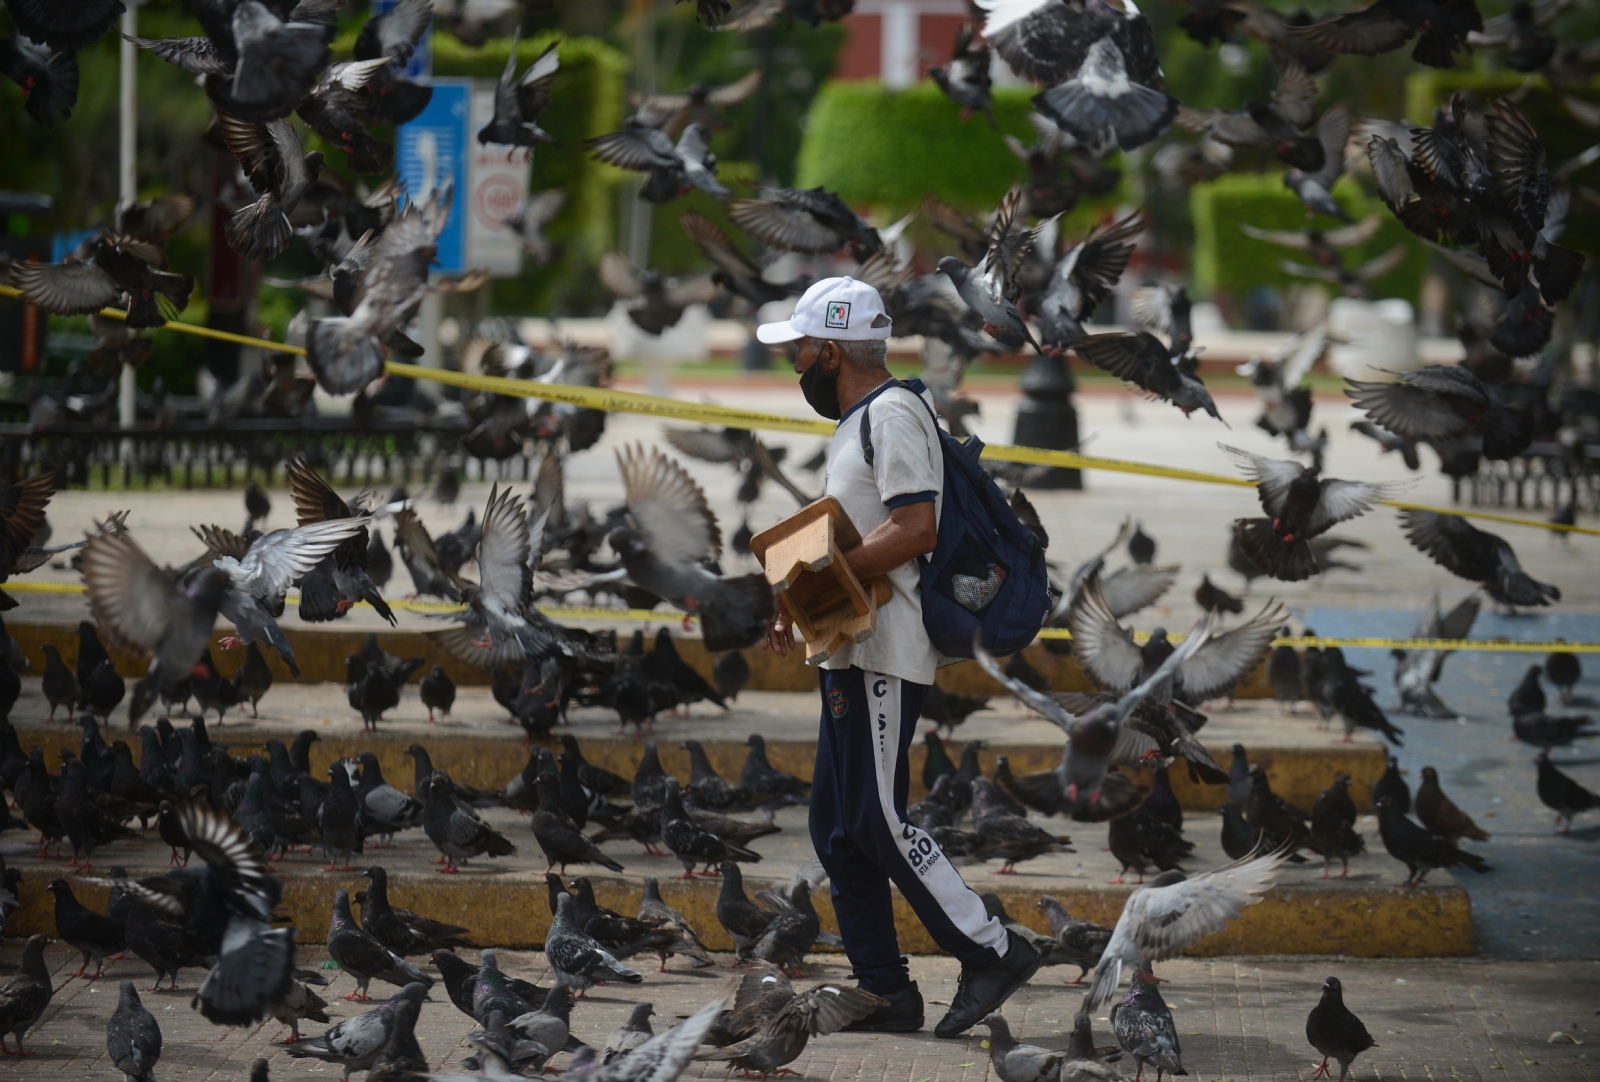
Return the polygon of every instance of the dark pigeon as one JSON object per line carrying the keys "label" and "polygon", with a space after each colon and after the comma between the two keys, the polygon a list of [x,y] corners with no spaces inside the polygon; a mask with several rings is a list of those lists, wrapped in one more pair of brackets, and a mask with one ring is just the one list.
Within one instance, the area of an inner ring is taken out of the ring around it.
{"label": "dark pigeon", "polygon": [[125,1082],[154,1082],[153,1070],[160,1058],[162,1047],[162,1034],[154,1016],[142,1005],[133,981],[121,980],[119,988],[119,1001],[106,1026],[106,1044],[108,1056],[114,1066],[124,1074]]}
{"label": "dark pigeon", "polygon": [[[82,965],[71,977],[99,978],[108,957],[122,952],[126,947],[126,932],[123,924],[84,906],[74,895],[66,879],[56,878],[45,889],[54,896],[55,920],[58,936],[82,954]],[[94,975],[85,974],[90,959],[96,961],[97,969]]]}
{"label": "dark pigeon", "polygon": [[370,934],[360,928],[351,913],[348,892],[342,888],[336,891],[326,944],[330,957],[356,981],[357,987],[342,999],[366,1002],[369,983],[374,977],[402,988],[414,983],[426,988],[433,984],[433,980],[390,950]]}
{"label": "dark pigeon", "polygon": [[1386,850],[1395,858],[1408,866],[1410,878],[1399,885],[1403,887],[1419,887],[1427,872],[1435,868],[1467,867],[1481,874],[1493,870],[1481,857],[1463,850],[1415,823],[1397,809],[1391,800],[1386,798],[1377,801],[1377,813],[1380,831]]}
{"label": "dark pigeon", "polygon": [[1306,1039],[1324,1057],[1312,1078],[1322,1078],[1329,1074],[1328,1059],[1335,1059],[1340,1066],[1339,1082],[1344,1082],[1350,1065],[1359,1054],[1377,1045],[1359,1018],[1345,1006],[1342,996],[1342,986],[1337,978],[1329,976],[1324,983],[1320,1001],[1309,1013],[1306,1025]]}

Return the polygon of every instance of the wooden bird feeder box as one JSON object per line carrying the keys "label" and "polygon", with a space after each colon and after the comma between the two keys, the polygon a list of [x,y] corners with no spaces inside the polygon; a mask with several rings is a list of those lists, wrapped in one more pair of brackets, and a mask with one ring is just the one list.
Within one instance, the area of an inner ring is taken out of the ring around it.
{"label": "wooden bird feeder box", "polygon": [[850,569],[843,553],[861,542],[860,535],[836,498],[827,495],[752,538],[751,550],[762,565],[777,602],[806,640],[806,664],[819,666],[844,645],[863,642],[875,633],[876,610],[893,595],[887,580],[879,577],[863,584]]}

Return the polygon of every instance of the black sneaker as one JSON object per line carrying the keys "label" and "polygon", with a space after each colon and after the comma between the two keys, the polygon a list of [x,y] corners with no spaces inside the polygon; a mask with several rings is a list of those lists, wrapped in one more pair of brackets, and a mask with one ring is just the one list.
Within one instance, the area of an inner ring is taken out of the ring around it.
{"label": "black sneaker", "polygon": [[896,993],[883,997],[888,1000],[886,1005],[878,1008],[871,1014],[844,1027],[846,1032],[870,1032],[903,1033],[919,1031],[924,1025],[924,1005],[917,983],[913,981]]}
{"label": "black sneaker", "polygon": [[935,1036],[942,1038],[957,1037],[971,1028],[987,1015],[996,1010],[1034,975],[1042,962],[1038,951],[1014,932],[1008,931],[1008,948],[1006,954],[993,966],[977,972],[969,972],[964,966],[958,979],[958,986],[948,1012],[935,1029]]}

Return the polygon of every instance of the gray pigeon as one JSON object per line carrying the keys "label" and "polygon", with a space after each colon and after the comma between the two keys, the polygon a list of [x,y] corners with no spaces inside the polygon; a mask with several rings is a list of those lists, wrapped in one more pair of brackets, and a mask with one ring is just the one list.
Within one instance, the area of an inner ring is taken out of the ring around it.
{"label": "gray pigeon", "polygon": [[298,980],[291,980],[288,990],[285,994],[272,1002],[269,1009],[274,1019],[291,1028],[291,1034],[285,1043],[292,1044],[300,1041],[299,1022],[304,1019],[327,1025],[331,1020],[325,1012],[328,1003],[307,985]]}
{"label": "gray pigeon", "polygon": [[511,989],[507,980],[498,967],[496,954],[493,949],[485,948],[481,953],[481,963],[472,986],[472,1015],[487,1027],[489,1015],[497,1010],[508,1019],[517,1018],[535,1009],[534,1004],[528,1002]]}
{"label": "gray pigeon", "polygon": [[22,1037],[39,1019],[51,1001],[53,990],[48,969],[44,961],[43,954],[47,938],[43,935],[30,936],[25,946],[18,974],[0,989],[0,1052],[10,1052],[5,1043],[5,1035],[15,1035],[18,1055],[23,1054]]}
{"label": "gray pigeon", "polygon": [[444,857],[446,872],[453,872],[470,858],[485,854],[492,857],[507,856],[516,853],[516,848],[510,841],[490,827],[471,806],[455,795],[453,784],[444,770],[436,770],[432,776],[424,798],[423,827],[425,832]]}
{"label": "gray pigeon", "polygon": [[574,899],[567,893],[557,898],[557,910],[546,939],[545,950],[547,960],[557,975],[558,983],[581,992],[601,982],[616,981],[634,984],[642,983],[643,977],[620,962],[577,926],[573,913]]}
{"label": "gray pigeon", "polygon": [[1055,1082],[1062,1064],[1069,1058],[1067,1051],[1046,1049],[1038,1046],[1020,1043],[1011,1033],[1005,1018],[996,1012],[983,1017],[980,1023],[989,1029],[990,1037],[986,1043],[994,1073],[1004,1082]]}
{"label": "gray pigeon", "polygon": [[1081,983],[1089,970],[1098,964],[1112,933],[1110,929],[1072,915],[1056,898],[1046,895],[1037,904],[1037,908],[1043,910],[1050,924],[1055,945],[1051,958],[1080,966],[1080,975],[1073,983]]}
{"label": "gray pigeon", "polygon": [[1110,1021],[1119,1045],[1134,1057],[1140,1076],[1146,1063],[1157,1066],[1157,1082],[1163,1072],[1179,1075],[1186,1074],[1181,1062],[1181,1051],[1172,1015],[1150,975],[1151,965],[1147,962],[1136,972],[1125,997],[1110,1009]]}
{"label": "gray pigeon", "polygon": [[426,986],[420,983],[411,983],[377,1009],[364,1013],[332,1027],[321,1036],[298,1042],[288,1047],[288,1054],[294,1058],[315,1058],[343,1065],[346,1081],[352,1071],[370,1069],[384,1052],[396,1028],[397,1015],[402,1005],[409,1004],[419,1007],[426,994]]}
{"label": "gray pigeon", "polygon": [[712,965],[713,961],[695,930],[681,913],[666,904],[661,897],[657,877],[647,876],[643,882],[643,893],[638,912],[638,919],[677,932],[677,940],[666,949],[657,951],[661,964],[657,972],[665,972],[667,959],[673,954],[683,954],[694,968],[702,968]]}
{"label": "gray pigeon", "polygon": [[433,985],[433,979],[395,954],[357,924],[350,910],[348,891],[341,888],[336,892],[327,941],[329,956],[357,982],[357,988],[342,998],[364,1002],[368,999],[368,986],[374,977],[400,987],[419,984],[425,989]]}
{"label": "gray pigeon", "polygon": [[[462,1061],[463,1065],[480,1070],[485,1078],[514,1079],[518,1077],[537,1077],[554,1052],[538,1041],[522,1036],[509,1025],[503,1012],[496,1010],[491,1012],[483,1027],[468,1034],[467,1040],[474,1050],[473,1054]],[[441,1076],[436,1079],[455,1078],[468,1079],[476,1076]]]}
{"label": "gray pigeon", "polygon": [[155,1018],[142,1004],[132,980],[121,980],[119,987],[119,1003],[106,1026],[106,1048],[113,1065],[124,1073],[125,1082],[154,1082],[153,1070],[161,1055],[162,1035]]}
{"label": "gray pigeon", "polygon": [[888,1001],[854,986],[824,982],[789,998],[749,1036],[731,1045],[698,1055],[697,1059],[730,1063],[734,1067],[765,1076],[777,1073],[802,1054],[810,1037],[831,1034],[868,1015]]}
{"label": "gray pigeon", "polygon": [[940,259],[936,271],[947,276],[962,300],[984,320],[984,331],[1003,341],[1025,341],[1037,352],[1043,352],[1016,306],[1021,290],[1016,275],[1034,242],[1035,229],[1011,234],[1011,224],[1022,207],[1022,189],[1013,189],[1007,194],[989,231],[992,242],[979,265],[973,268],[951,255]]}
{"label": "gray pigeon", "polygon": [[648,1042],[655,1034],[649,1020],[654,1013],[652,1004],[647,1002],[636,1003],[627,1022],[610,1033],[601,1052],[601,1065],[608,1064]]}
{"label": "gray pigeon", "polygon": [[546,995],[542,1006],[514,1017],[507,1024],[508,1028],[522,1038],[540,1043],[555,1052],[574,1051],[584,1043],[572,1035],[570,1027],[571,997],[567,987],[558,983]]}
{"label": "gray pigeon", "polygon": [[596,1060],[592,1049],[586,1046],[577,1051],[566,1073],[582,1082],[676,1082],[719,1017],[729,1007],[731,996],[724,994],[713,999],[678,1025],[652,1037],[624,1056],[603,1064]]}

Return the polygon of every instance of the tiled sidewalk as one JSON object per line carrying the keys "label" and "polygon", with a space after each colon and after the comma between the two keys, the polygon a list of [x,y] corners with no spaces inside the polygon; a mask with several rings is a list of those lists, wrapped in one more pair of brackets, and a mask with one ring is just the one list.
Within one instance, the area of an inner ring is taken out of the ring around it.
{"label": "tiled sidewalk", "polygon": [[[1304,1039],[1304,1021],[1327,974],[1340,976],[1348,1005],[1363,1019],[1380,1046],[1358,1059],[1351,1077],[1452,1082],[1589,1079],[1598,1076],[1600,965],[1592,962],[1374,962],[1217,960],[1171,961],[1160,966],[1164,994],[1173,1009],[1188,1071],[1196,1080],[1310,1079],[1318,1058]],[[285,1031],[275,1021],[247,1031],[213,1028],[188,1006],[199,974],[186,970],[177,994],[144,993],[145,1001],[163,1026],[166,1046],[155,1076],[163,1082],[244,1079],[254,1058],[269,1057],[272,1079],[338,1078],[338,1066],[289,1058],[279,1043]],[[943,1042],[926,1032],[908,1036],[836,1035],[814,1041],[792,1066],[810,1079],[873,1082],[985,1082],[992,1074],[979,1037]],[[114,963],[100,982],[72,980],[59,987],[45,1018],[29,1037],[32,1059],[0,1059],[0,1078],[108,1078],[116,1073],[105,1056],[103,1026],[115,1004],[117,978],[148,982],[149,971],[136,960]],[[735,979],[725,968],[693,972],[676,959],[667,974],[651,974],[636,988],[599,988],[573,1010],[573,1029],[598,1047],[639,998],[656,1004],[658,1029],[696,1008]],[[1030,1042],[1061,1047],[1082,990],[1064,985],[1071,968],[1045,971],[1004,1009],[1015,1031]],[[449,1004],[439,985],[418,1024],[422,1046],[436,1072],[456,1072],[472,1023]],[[929,1030],[953,992],[957,967],[948,958],[916,958],[912,970],[928,1002]],[[549,974],[538,953],[502,952],[501,968],[547,982]],[[77,953],[57,944],[47,955],[59,982],[77,968]],[[336,1021],[363,1009],[332,999],[352,986],[337,975],[325,994]],[[692,1065],[684,1077],[721,1080],[729,1073],[721,1064]],[[14,973],[21,947],[12,940],[0,948],[0,972]],[[843,978],[846,970],[831,961],[811,965],[812,978]],[[1113,1041],[1103,1012],[1096,1012],[1095,1037],[1101,1045]],[[301,963],[317,964],[321,953],[306,950]],[[1582,1044],[1549,1037],[1567,1033]]]}

